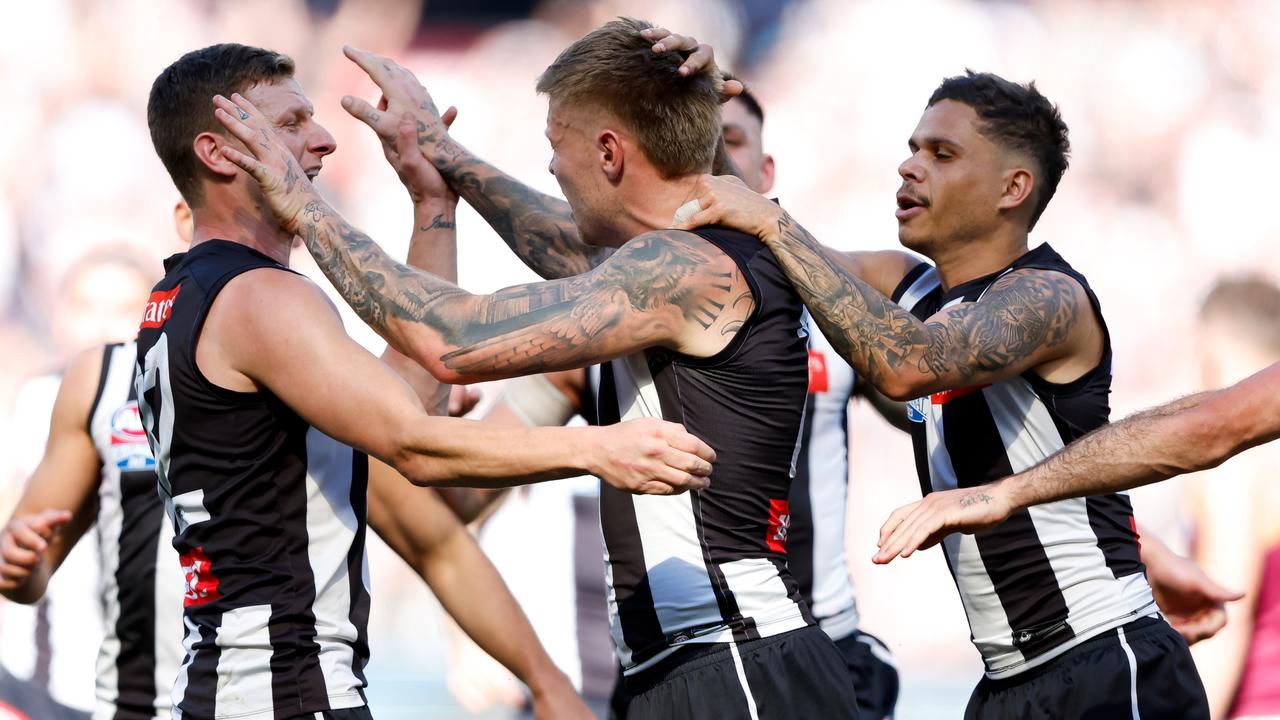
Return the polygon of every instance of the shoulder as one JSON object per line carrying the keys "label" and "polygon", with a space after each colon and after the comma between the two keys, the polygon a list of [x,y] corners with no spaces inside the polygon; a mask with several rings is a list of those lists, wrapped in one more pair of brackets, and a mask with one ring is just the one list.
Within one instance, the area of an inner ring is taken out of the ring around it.
{"label": "shoulder", "polygon": [[1071,313],[1092,315],[1089,297],[1082,283],[1070,274],[1058,270],[1037,268],[1018,268],[1007,273],[993,282],[981,299],[1007,304],[1017,304],[1065,313]]}
{"label": "shoulder", "polygon": [[600,279],[641,290],[652,288],[655,284],[667,287],[694,281],[701,282],[711,276],[734,272],[737,267],[735,260],[713,243],[693,233],[674,229],[662,229],[636,236],[620,247],[596,271]]}
{"label": "shoulder", "polygon": [[71,358],[63,375],[54,405],[53,416],[53,424],[87,428],[90,413],[97,395],[103,369],[104,359],[108,345],[96,345],[77,353]]}
{"label": "shoulder", "polygon": [[230,348],[229,357],[258,357],[288,350],[290,344],[307,335],[326,335],[342,328],[337,309],[316,283],[303,275],[273,267],[263,267],[246,271],[231,279],[218,294],[210,308],[201,335],[202,345],[212,339],[216,344]]}

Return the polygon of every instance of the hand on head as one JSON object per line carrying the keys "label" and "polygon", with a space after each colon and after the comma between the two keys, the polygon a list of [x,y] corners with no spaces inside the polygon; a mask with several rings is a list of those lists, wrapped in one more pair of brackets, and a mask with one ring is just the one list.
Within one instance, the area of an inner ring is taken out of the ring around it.
{"label": "hand on head", "polygon": [[[645,38],[654,42],[652,49],[653,53],[672,52],[689,52],[688,56],[677,71],[682,75],[687,76],[699,73],[705,73],[713,76],[719,81],[723,75],[716,65],[712,46],[698,42],[695,38],[674,33],[664,28],[656,27],[640,31]],[[739,80],[724,80],[721,89],[721,101],[727,101],[743,92],[744,86]]]}

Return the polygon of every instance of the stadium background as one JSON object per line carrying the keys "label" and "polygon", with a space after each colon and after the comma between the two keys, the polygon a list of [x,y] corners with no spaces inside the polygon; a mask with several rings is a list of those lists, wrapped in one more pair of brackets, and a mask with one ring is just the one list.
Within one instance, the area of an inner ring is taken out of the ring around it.
{"label": "stadium background", "polygon": [[[635,15],[713,43],[720,63],[746,77],[766,108],[765,149],[779,161],[775,194],[818,238],[840,249],[895,247],[894,193],[907,138],[936,82],[967,67],[1035,81],[1062,109],[1075,148],[1070,169],[1031,241],[1050,241],[1089,277],[1103,302],[1115,345],[1114,415],[1126,413],[1196,387],[1194,310],[1205,290],[1219,275],[1249,271],[1280,279],[1280,216],[1270,206],[1280,152],[1280,4],[1265,0],[1208,1],[1030,0],[1025,2],[793,0],[406,1],[396,0],[44,0],[0,4],[0,86],[5,88],[0,154],[0,408],[11,408],[25,379],[57,367],[70,351],[108,331],[112,284],[106,281],[77,292],[64,280],[78,258],[101,246],[128,247],[159,273],[159,259],[179,249],[170,216],[177,195],[151,148],[145,121],[146,94],[157,72],[185,51],[226,40],[286,51],[298,61],[300,81],[339,144],[317,184],[343,212],[393,253],[403,254],[410,221],[408,200],[370,132],[339,109],[342,94],[377,98],[370,83],[339,54],[343,42],[393,55],[417,72],[442,107],[460,107],[454,135],[480,155],[543,190],[557,192],[542,131],[546,103],[532,92],[536,74],[569,42],[613,15]],[[850,556],[866,628],[888,641],[902,670],[902,720],[956,717],[981,669],[954,589],[938,551],[884,568],[870,565],[875,529],[891,509],[919,496],[907,441],[860,407],[851,417]],[[445,689],[446,631],[428,591],[381,547],[374,549],[371,697],[378,718],[467,717]],[[465,208],[459,213],[460,281],[468,289],[490,291],[531,277],[476,215]],[[0,508],[6,515],[21,480],[21,458],[38,452],[40,424],[6,411],[0,419]],[[1179,484],[1135,492],[1139,520],[1178,549],[1188,542]],[[539,556],[498,556],[517,592],[535,602],[557,602],[539,590]],[[343,307],[349,330],[376,352],[381,342]],[[536,549],[537,519],[513,527]],[[303,252],[295,264],[328,287]]]}

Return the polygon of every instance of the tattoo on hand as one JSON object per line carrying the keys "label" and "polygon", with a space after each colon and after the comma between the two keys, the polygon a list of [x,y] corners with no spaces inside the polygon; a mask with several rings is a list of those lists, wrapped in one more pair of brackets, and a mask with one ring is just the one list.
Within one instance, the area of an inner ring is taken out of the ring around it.
{"label": "tattoo on hand", "polygon": [[959,503],[962,508],[966,508],[971,507],[980,503],[985,504],[990,504],[995,498],[983,492],[976,493],[966,494],[959,499]]}

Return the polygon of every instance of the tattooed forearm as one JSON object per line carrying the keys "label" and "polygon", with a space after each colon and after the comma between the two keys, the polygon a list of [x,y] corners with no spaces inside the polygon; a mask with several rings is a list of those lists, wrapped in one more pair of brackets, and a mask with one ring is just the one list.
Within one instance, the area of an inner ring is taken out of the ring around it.
{"label": "tattooed forearm", "polygon": [[588,245],[581,238],[567,203],[532,189],[481,160],[444,134],[431,131],[420,122],[418,143],[436,148],[429,155],[454,190],[475,209],[524,263],[541,277],[548,279],[564,278],[584,273],[604,260],[612,250]]}
{"label": "tattooed forearm", "polygon": [[876,387],[892,397],[964,384],[985,373],[997,373],[1024,361],[1040,350],[1065,343],[1080,311],[1077,288],[1067,277],[1056,273],[1013,273],[997,282],[981,302],[962,304],[923,323],[835,261],[826,249],[786,213],[778,222],[779,232],[766,240],[817,322],[839,353]]}
{"label": "tattooed forearm", "polygon": [[[324,204],[312,202],[304,215],[301,234],[315,261],[358,315],[397,349],[437,372],[480,379],[580,366],[653,344],[681,320],[695,321],[710,332],[720,333],[718,324],[738,318],[727,316],[734,289],[744,285],[739,275],[715,271],[707,253],[715,250],[668,240],[656,233],[636,239],[625,248],[625,261],[606,264],[586,275],[508,288],[489,296],[475,296],[441,279],[393,260],[365,235],[344,222]],[[636,313],[647,313],[641,321],[624,323]]]}

